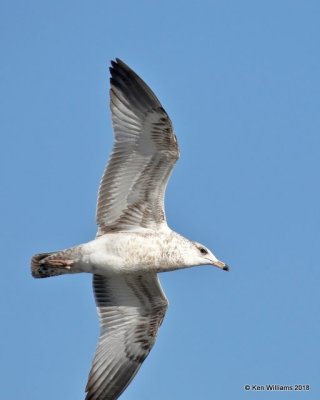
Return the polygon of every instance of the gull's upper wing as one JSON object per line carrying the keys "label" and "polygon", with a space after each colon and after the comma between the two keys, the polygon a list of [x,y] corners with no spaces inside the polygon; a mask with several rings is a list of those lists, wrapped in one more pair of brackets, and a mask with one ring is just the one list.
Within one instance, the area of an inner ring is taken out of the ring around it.
{"label": "gull's upper wing", "polygon": [[170,119],[151,89],[128,66],[117,58],[110,69],[111,75],[110,105],[115,139],[112,154],[101,181],[99,190],[96,217],[99,228],[98,235],[113,231],[137,229],[141,227],[155,229],[165,222],[164,205],[164,195],[168,179],[175,163],[179,157],[179,149]]}
{"label": "gull's upper wing", "polygon": [[125,389],[136,374],[142,363],[149,353],[155,341],[158,329],[164,317],[168,303],[163,292],[156,274],[148,274],[141,276],[120,276],[109,278],[97,275],[93,275],[93,285],[98,312],[100,320],[101,330],[95,356],[90,373],[86,389],[87,393],[86,400],[116,400]]}

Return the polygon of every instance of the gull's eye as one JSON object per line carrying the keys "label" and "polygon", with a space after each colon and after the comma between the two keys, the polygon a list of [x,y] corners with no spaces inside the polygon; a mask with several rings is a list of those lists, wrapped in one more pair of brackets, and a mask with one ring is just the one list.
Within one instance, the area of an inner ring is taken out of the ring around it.
{"label": "gull's eye", "polygon": [[205,255],[208,254],[208,251],[204,248],[203,247],[201,248],[200,249],[201,254]]}

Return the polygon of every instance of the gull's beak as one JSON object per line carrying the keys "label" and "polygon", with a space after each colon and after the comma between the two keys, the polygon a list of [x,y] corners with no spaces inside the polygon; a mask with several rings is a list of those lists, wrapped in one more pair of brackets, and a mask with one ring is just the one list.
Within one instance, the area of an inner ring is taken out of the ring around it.
{"label": "gull's beak", "polygon": [[223,262],[218,260],[215,260],[211,262],[211,264],[219,268],[220,268],[225,271],[229,271],[229,266]]}

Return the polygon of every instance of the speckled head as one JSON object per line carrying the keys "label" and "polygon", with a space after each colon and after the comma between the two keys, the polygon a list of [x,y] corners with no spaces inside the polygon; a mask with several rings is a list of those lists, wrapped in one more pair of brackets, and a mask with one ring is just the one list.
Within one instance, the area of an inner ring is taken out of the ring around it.
{"label": "speckled head", "polygon": [[194,251],[195,255],[199,261],[198,260],[198,265],[212,265],[221,269],[225,271],[229,271],[229,266],[225,263],[217,259],[216,257],[208,248],[201,244],[197,242],[193,242],[194,246]]}

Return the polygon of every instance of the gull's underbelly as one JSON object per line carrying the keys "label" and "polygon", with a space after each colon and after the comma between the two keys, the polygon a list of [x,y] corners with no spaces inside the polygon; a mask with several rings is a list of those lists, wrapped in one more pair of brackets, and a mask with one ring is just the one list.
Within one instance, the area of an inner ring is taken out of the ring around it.
{"label": "gull's underbelly", "polygon": [[160,272],[174,269],[182,263],[177,258],[177,240],[174,234],[162,233],[147,234],[131,233],[125,232],[105,235],[81,246],[81,256],[77,263],[77,268],[82,271],[106,275],[129,273],[136,273],[149,271]]}
{"label": "gull's underbelly", "polygon": [[113,245],[106,243],[103,245],[94,241],[83,246],[83,253],[80,260],[77,262],[77,266],[81,271],[105,275],[111,275],[121,273],[136,273],[148,270],[158,271],[164,261],[163,253],[159,247],[153,243],[148,243],[148,241],[144,241],[144,243],[135,243],[134,241],[126,242],[121,244]]}

